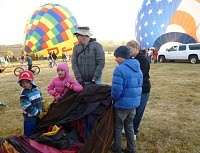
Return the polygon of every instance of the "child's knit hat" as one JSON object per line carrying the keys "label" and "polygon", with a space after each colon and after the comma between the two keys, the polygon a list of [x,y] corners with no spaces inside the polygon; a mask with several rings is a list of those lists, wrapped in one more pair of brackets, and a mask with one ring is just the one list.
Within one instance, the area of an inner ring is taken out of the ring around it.
{"label": "child's knit hat", "polygon": [[130,59],[130,51],[128,47],[126,46],[121,46],[119,47],[115,50],[114,55],[116,57],[121,57],[126,59]]}

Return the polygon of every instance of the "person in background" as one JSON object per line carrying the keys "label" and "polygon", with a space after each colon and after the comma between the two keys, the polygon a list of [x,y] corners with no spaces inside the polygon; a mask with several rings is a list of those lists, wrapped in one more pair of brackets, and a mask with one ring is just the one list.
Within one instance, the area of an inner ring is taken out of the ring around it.
{"label": "person in background", "polygon": [[2,67],[2,58],[0,56],[0,64]]}
{"label": "person in background", "polygon": [[20,58],[22,65],[24,63],[25,59],[24,54],[21,54]]}
{"label": "person in background", "polygon": [[70,58],[68,54],[68,51],[66,51],[66,59],[69,60],[70,60]]}
{"label": "person in background", "polygon": [[32,60],[30,56],[29,56],[27,52],[26,56],[26,60],[28,64],[28,70],[30,70],[33,74],[34,72],[32,70]]}
{"label": "person in background", "polygon": [[57,66],[56,60],[58,59],[58,58],[54,51],[53,51],[52,55],[53,61],[53,67],[56,66]]}
{"label": "person in background", "polygon": [[152,62],[153,50],[154,49],[150,49],[149,52],[149,61],[151,65]]}
{"label": "person in background", "polygon": [[78,44],[74,46],[72,56],[71,62],[72,64],[72,68],[77,81],[84,86],[84,85],[89,84],[101,84],[102,80],[102,72],[105,65],[105,54],[102,45],[96,41],[90,41],[90,36],[92,36],[92,34],[89,27],[78,27],[78,29],[75,34],[78,40]]}
{"label": "person in background", "polygon": [[[133,120],[136,112],[136,108],[140,105],[140,101],[141,97],[143,80],[143,75],[140,69],[140,65],[137,59],[130,59],[130,51],[128,47],[124,46],[120,46],[115,50],[114,55],[116,58],[116,62],[120,65],[115,68],[113,75],[111,93],[111,97],[114,102],[115,112],[115,133],[114,142],[111,148],[113,152],[119,153],[123,152],[128,153],[135,153],[136,151],[136,145],[134,139],[134,135]],[[127,144],[127,148],[124,150],[121,149],[122,137],[122,132],[124,126]]]}
{"label": "person in background", "polygon": [[15,55],[12,55],[12,62],[15,62],[16,60],[16,59]]}
{"label": "person in background", "polygon": [[148,48],[146,54],[146,56],[150,64],[151,64],[152,57],[152,53],[153,54],[151,49]]}
{"label": "person in background", "polygon": [[62,56],[63,62],[68,62],[66,61],[66,57],[65,53],[62,53]]}
{"label": "person in background", "polygon": [[25,70],[21,72],[20,73],[18,81],[18,82],[22,88],[21,92],[20,93],[20,103],[22,107],[24,120],[24,135],[29,137],[30,136],[32,135],[39,121],[39,117],[40,113],[42,110],[42,106],[43,100],[41,91],[34,82],[34,77],[32,72],[28,70]]}
{"label": "person in background", "polygon": [[155,48],[153,52],[153,56],[154,64],[158,63],[157,62],[158,50]]}
{"label": "person in background", "polygon": [[58,102],[69,90],[72,90],[76,92],[80,92],[84,89],[83,88],[73,77],[69,76],[69,70],[68,66],[66,62],[61,62],[63,63],[59,63],[57,67],[57,72],[58,76],[54,77],[50,82],[47,87],[47,92],[54,97],[54,102]]}
{"label": "person in background", "polygon": [[52,52],[49,52],[47,58],[47,59],[49,62],[49,67],[52,68],[53,68],[53,64],[52,66],[53,61],[52,56]]}
{"label": "person in background", "polygon": [[4,56],[5,65],[9,65],[9,56],[7,55]]}
{"label": "person in background", "polygon": [[40,57],[41,60],[44,60],[44,56],[42,54]]}
{"label": "person in background", "polygon": [[35,56],[37,61],[38,61],[39,57],[37,53]]}
{"label": "person in background", "polygon": [[147,103],[149,99],[150,93],[151,84],[150,83],[150,77],[149,73],[150,69],[150,64],[148,60],[144,54],[140,51],[141,47],[139,43],[138,42],[134,40],[129,40],[126,45],[129,47],[130,51],[131,58],[134,59],[138,60],[140,64],[140,68],[143,74],[143,78],[142,93],[140,102],[140,106],[138,108],[137,106],[136,113],[135,118],[134,118],[133,122],[135,137],[135,141],[136,139],[136,135],[138,134],[139,130],[139,126],[143,116]]}

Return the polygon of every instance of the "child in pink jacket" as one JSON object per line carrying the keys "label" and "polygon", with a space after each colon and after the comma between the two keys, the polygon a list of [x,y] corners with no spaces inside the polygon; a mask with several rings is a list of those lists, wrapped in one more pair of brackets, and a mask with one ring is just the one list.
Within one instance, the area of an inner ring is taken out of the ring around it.
{"label": "child in pink jacket", "polygon": [[80,92],[84,89],[83,88],[73,77],[69,76],[69,70],[68,65],[64,62],[60,63],[59,63],[57,67],[57,72],[58,76],[54,77],[48,85],[47,88],[48,93],[53,96],[54,96],[54,100],[57,101],[70,90],[72,90],[76,92]]}

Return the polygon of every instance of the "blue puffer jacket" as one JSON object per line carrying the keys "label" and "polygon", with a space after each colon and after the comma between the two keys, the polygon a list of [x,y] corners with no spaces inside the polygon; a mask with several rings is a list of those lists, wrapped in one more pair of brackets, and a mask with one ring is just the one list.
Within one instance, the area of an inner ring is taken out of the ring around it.
{"label": "blue puffer jacket", "polygon": [[22,88],[21,92],[20,93],[20,101],[23,111],[24,120],[35,120],[36,115],[40,112],[42,111],[42,104],[43,100],[41,91],[34,83],[33,88],[29,89],[31,88]]}
{"label": "blue puffer jacket", "polygon": [[140,69],[140,63],[135,59],[130,59],[132,60],[127,60],[125,61],[115,68],[113,75],[112,85],[111,96],[114,101],[114,107],[117,108],[126,109],[130,109],[138,107],[140,105],[140,101],[142,92],[143,76],[142,72]]}

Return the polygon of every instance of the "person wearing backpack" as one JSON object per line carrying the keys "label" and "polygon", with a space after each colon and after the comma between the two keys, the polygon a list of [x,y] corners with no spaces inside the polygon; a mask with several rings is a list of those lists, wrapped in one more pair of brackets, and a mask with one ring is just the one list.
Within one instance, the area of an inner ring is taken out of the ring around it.
{"label": "person wearing backpack", "polygon": [[75,34],[78,40],[78,44],[73,47],[72,60],[71,58],[72,68],[77,81],[84,86],[84,85],[89,84],[101,84],[102,80],[102,72],[105,65],[105,54],[102,45],[90,37],[92,34],[89,27],[79,27]]}

